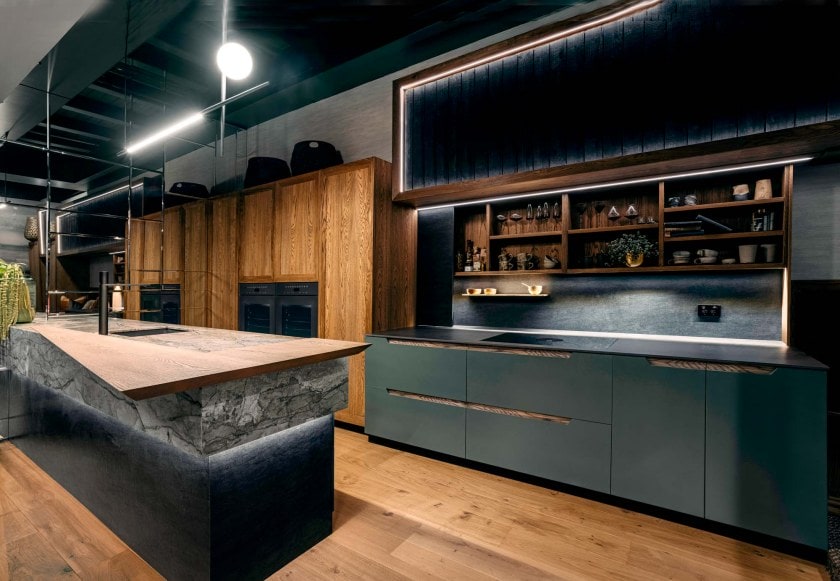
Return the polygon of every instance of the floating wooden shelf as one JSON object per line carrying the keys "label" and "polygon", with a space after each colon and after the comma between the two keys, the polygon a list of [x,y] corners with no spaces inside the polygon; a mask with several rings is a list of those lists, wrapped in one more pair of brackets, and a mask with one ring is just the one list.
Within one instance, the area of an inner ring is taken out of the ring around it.
{"label": "floating wooden shelf", "polygon": [[670,207],[664,207],[664,213],[697,212],[701,210],[720,209],[727,209],[735,207],[756,206],[765,206],[769,204],[784,204],[784,198],[779,197],[765,199],[736,201],[712,203],[708,204]]}
{"label": "floating wooden shelf", "polygon": [[515,297],[518,298],[534,298],[547,297],[550,295],[547,293],[536,294],[524,293],[504,293],[486,294],[482,293],[478,294],[472,294],[464,293],[460,296],[470,297],[503,298]]}
{"label": "floating wooden shelf", "polygon": [[709,241],[735,239],[748,238],[758,238],[774,236],[784,236],[784,230],[775,230],[771,231],[766,231],[732,232],[716,234],[705,234],[693,236],[664,237],[664,243],[690,242],[693,241]]}
{"label": "floating wooden shelf", "polygon": [[559,238],[563,237],[563,233],[559,231],[546,231],[542,232],[530,232],[510,234],[490,235],[489,240],[514,240],[519,239],[542,238],[554,237]]}
{"label": "floating wooden shelf", "polygon": [[476,276],[499,276],[522,275],[545,274],[561,274],[562,272],[560,268],[553,269],[520,270],[496,271],[464,272],[456,272],[455,277]]}
{"label": "floating wooden shelf", "polygon": [[660,225],[657,223],[644,223],[646,224],[625,225],[606,227],[575,229],[569,230],[568,235],[574,235],[591,234],[612,232],[631,231],[649,229],[658,229]]}

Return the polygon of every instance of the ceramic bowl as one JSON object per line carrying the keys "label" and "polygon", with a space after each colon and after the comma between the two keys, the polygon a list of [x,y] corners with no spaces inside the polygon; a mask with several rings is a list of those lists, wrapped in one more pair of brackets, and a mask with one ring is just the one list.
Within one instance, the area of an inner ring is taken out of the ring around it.
{"label": "ceramic bowl", "polygon": [[530,285],[529,287],[528,285],[528,290],[529,294],[533,295],[537,295],[541,294],[543,289],[542,285]]}
{"label": "ceramic bowl", "polygon": [[690,257],[691,253],[688,251],[673,251],[672,255],[674,259],[687,259]]}
{"label": "ceramic bowl", "polygon": [[732,197],[734,201],[744,201],[749,199],[749,193],[738,193],[733,195]]}
{"label": "ceramic bowl", "polygon": [[703,257],[698,257],[695,261],[696,264],[712,264],[716,262],[717,260],[717,256],[701,256]]}
{"label": "ceramic bowl", "polygon": [[482,293],[482,289],[476,288],[467,288],[465,292],[469,295],[478,295]]}
{"label": "ceramic bowl", "polygon": [[483,293],[486,295],[495,295],[497,291],[497,289],[495,288],[489,287],[483,289]]}

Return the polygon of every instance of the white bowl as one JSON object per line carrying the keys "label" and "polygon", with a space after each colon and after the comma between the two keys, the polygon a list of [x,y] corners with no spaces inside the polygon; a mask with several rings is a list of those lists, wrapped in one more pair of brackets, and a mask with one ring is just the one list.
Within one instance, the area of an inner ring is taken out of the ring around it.
{"label": "white bowl", "polygon": [[489,287],[483,289],[483,293],[486,295],[495,295],[498,289]]}
{"label": "white bowl", "polygon": [[541,294],[543,289],[542,285],[532,285],[527,288],[530,295],[537,295]]}
{"label": "white bowl", "polygon": [[674,251],[672,254],[673,258],[676,259],[686,258],[687,259],[689,258],[691,253],[688,251]]}
{"label": "white bowl", "polygon": [[482,294],[482,289],[476,288],[466,288],[466,293],[470,295],[477,295]]}

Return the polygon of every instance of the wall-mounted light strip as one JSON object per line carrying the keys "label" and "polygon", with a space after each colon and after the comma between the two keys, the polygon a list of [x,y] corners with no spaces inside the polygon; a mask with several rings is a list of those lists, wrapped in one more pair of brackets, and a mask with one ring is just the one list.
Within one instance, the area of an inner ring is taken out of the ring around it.
{"label": "wall-mounted light strip", "polygon": [[645,10],[662,2],[664,0],[644,0],[618,11],[590,21],[520,44],[487,56],[466,62],[424,77],[419,78],[400,87],[399,100],[399,134],[398,138],[399,156],[401,166],[399,174],[399,192],[405,191],[405,168],[404,145],[405,133],[404,129],[405,121],[405,94],[409,89],[494,61],[552,42],[628,16],[636,12]]}
{"label": "wall-mounted light strip", "polygon": [[547,190],[542,190],[520,194],[498,196],[460,202],[421,207],[419,211],[461,206],[482,204],[491,202],[495,203],[517,199],[586,191],[614,187],[620,187],[662,181],[725,173],[730,173],[748,170],[806,162],[812,160],[813,156],[793,158],[710,169],[670,174],[663,174],[651,177],[622,180]]}

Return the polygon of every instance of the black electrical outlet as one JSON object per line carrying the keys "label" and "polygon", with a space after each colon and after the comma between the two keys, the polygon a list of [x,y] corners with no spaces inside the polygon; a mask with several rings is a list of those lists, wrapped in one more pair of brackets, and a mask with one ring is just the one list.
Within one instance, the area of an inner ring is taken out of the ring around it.
{"label": "black electrical outlet", "polygon": [[706,319],[719,319],[721,316],[721,305],[698,305],[697,310],[699,318]]}

